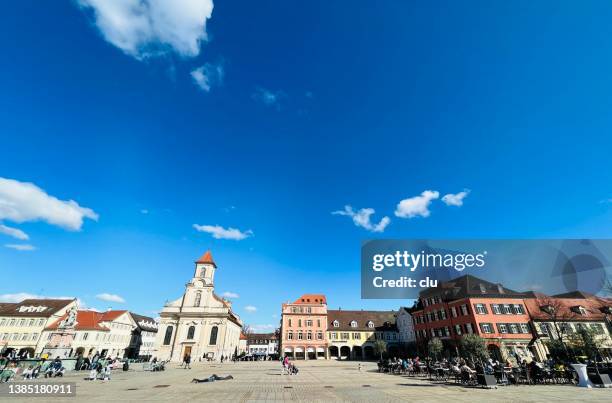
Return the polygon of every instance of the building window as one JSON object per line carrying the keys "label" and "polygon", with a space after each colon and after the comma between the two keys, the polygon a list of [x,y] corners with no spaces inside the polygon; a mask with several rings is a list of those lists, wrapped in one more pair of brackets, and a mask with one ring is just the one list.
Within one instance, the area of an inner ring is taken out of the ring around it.
{"label": "building window", "polygon": [[368,321],[367,326],[369,328],[374,328],[374,323],[372,321]]}
{"label": "building window", "polygon": [[492,325],[489,323],[481,323],[480,326],[482,332],[488,334],[493,333]]}
{"label": "building window", "polygon": [[456,335],[460,335],[462,334],[461,327],[460,325],[455,325],[455,331]]}
{"label": "building window", "polygon": [[303,340],[303,333],[302,331],[298,331],[297,337],[298,335],[298,340]]}
{"label": "building window", "polygon": [[351,320],[350,326],[353,327],[357,327],[357,322],[353,320],[352,322]]}
{"label": "building window", "polygon": [[485,305],[480,303],[479,304],[475,304],[475,309],[478,314],[487,314],[488,312]]}
{"label": "building window", "polygon": [[312,308],[310,307],[306,307],[306,313],[311,313],[312,312]]}
{"label": "building window", "polygon": [[348,340],[349,338],[349,334],[348,332],[345,332],[341,333],[341,339],[344,340]]}
{"label": "building window", "polygon": [[504,334],[508,333],[508,329],[507,325],[502,323],[498,323],[497,326],[499,333]]}
{"label": "building window", "polygon": [[33,326],[34,324],[34,319],[30,319],[29,324],[28,322],[28,326]]}
{"label": "building window", "polygon": [[559,326],[560,329],[563,334],[573,334],[574,332],[574,330],[571,324],[569,323],[561,323]]}
{"label": "building window", "polygon": [[85,332],[83,335],[82,340],[83,338],[83,342],[84,341],[88,339],[88,334],[89,336],[88,332]]}
{"label": "building window", "polygon": [[334,320],[332,324],[334,328],[335,326],[336,328],[339,327],[339,322],[336,320]]}
{"label": "building window", "polygon": [[197,291],[195,296],[195,300],[194,305],[195,307],[199,307],[201,303],[201,298],[202,294],[201,291]]}
{"label": "building window", "polygon": [[292,327],[292,323],[291,319],[288,319],[288,327]]}
{"label": "building window", "polygon": [[213,326],[211,330],[209,345],[216,345],[217,342],[218,328],[217,326]]}
{"label": "building window", "polygon": [[474,333],[472,324],[470,323],[468,323],[464,326],[466,326],[466,330],[468,334],[472,334]]}
{"label": "building window", "polygon": [[317,332],[317,340],[322,340],[323,338],[323,333],[321,332]]}
{"label": "building window", "polygon": [[447,319],[446,312],[445,310],[441,310],[440,313],[440,319],[443,320]]}
{"label": "building window", "polygon": [[530,331],[529,327],[527,323],[521,323],[520,326],[522,333],[526,333],[524,334],[530,333]]}
{"label": "building window", "polygon": [[293,332],[291,331],[290,330],[287,334],[287,339],[289,340],[293,340]]}
{"label": "building window", "polygon": [[195,330],[195,326],[189,326],[187,334],[187,338],[188,340],[192,340],[194,338]]}
{"label": "building window", "polygon": [[173,327],[172,326],[168,326],[166,329],[166,333],[165,333],[163,345],[170,345],[173,331]]}
{"label": "building window", "polygon": [[308,327],[312,327],[312,320],[306,320],[306,326]]}
{"label": "building window", "polygon": [[300,319],[298,319],[298,327],[302,327],[302,320]]}
{"label": "building window", "polygon": [[506,314],[512,314],[512,310],[509,304],[504,304],[503,307],[503,313]]}
{"label": "building window", "polygon": [[362,339],[361,338],[360,335],[361,334],[357,332],[352,334],[353,338],[353,339],[358,340]]}
{"label": "building window", "polygon": [[307,340],[312,340],[312,332],[309,331],[307,334]]}
{"label": "building window", "polygon": [[590,328],[597,334],[601,334],[600,335],[605,333],[604,329],[602,325],[598,323],[594,323],[590,324]]}
{"label": "building window", "polygon": [[456,307],[452,307],[450,308],[451,310],[451,316],[454,318],[458,317],[457,316],[457,312]]}
{"label": "building window", "polygon": [[468,315],[468,309],[466,304],[464,304],[460,306],[461,314],[464,316]]}
{"label": "building window", "polygon": [[501,314],[502,313],[499,305],[497,304],[491,304],[491,308],[493,313],[497,315]]}
{"label": "building window", "polygon": [[330,339],[335,340],[337,339],[337,334],[336,332],[332,332],[331,334],[330,332]]}
{"label": "building window", "polygon": [[519,333],[519,329],[517,324],[513,323],[511,324],[509,324],[510,333],[515,334]]}
{"label": "building window", "polygon": [[317,319],[317,327],[319,327],[320,329],[321,325],[321,320],[319,319]]}
{"label": "building window", "polygon": [[513,306],[515,315],[516,314],[524,314],[524,310],[522,305],[520,304],[514,304]]}

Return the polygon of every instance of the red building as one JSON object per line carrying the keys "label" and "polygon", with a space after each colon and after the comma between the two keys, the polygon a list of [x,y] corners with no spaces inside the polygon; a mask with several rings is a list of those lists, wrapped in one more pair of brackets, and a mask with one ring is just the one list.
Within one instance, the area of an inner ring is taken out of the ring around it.
{"label": "red building", "polygon": [[509,356],[521,359],[534,356],[529,348],[532,337],[529,314],[526,308],[524,299],[527,295],[470,275],[466,275],[456,279],[442,283],[437,287],[421,291],[417,304],[410,310],[413,317],[417,343],[424,347],[431,338],[437,337],[443,340],[449,346],[458,346],[458,341],[463,334],[477,334],[483,338],[492,357],[501,360]]}

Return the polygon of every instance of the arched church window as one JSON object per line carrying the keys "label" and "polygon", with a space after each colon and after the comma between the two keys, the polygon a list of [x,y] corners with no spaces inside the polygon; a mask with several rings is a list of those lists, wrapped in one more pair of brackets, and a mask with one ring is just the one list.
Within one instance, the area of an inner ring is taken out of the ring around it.
{"label": "arched church window", "polygon": [[173,326],[168,326],[166,329],[163,345],[169,345],[171,341],[173,330]]}
{"label": "arched church window", "polygon": [[201,303],[201,299],[202,295],[201,291],[197,291],[195,298],[194,306],[197,307],[199,307]]}
{"label": "arched church window", "polygon": [[190,340],[194,338],[195,330],[195,326],[191,326],[188,328],[187,339],[189,339]]}
{"label": "arched church window", "polygon": [[218,328],[217,326],[213,326],[211,330],[209,345],[216,345],[217,341]]}

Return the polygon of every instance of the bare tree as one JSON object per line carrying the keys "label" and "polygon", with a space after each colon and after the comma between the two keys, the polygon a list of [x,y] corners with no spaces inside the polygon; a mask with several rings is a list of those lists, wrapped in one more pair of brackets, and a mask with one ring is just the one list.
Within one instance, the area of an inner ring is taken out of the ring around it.
{"label": "bare tree", "polygon": [[[547,296],[539,296],[536,300],[539,306],[540,311],[546,318],[545,320],[553,324],[554,331],[562,344],[566,354],[569,356],[569,352],[565,343],[568,333],[568,329],[567,322],[577,316],[572,311],[564,307],[563,303],[558,299]],[[553,335],[550,333],[550,329],[547,328],[548,337],[552,339]]]}
{"label": "bare tree", "polygon": [[242,331],[245,335],[254,333],[254,331],[252,327],[248,324],[243,324]]}

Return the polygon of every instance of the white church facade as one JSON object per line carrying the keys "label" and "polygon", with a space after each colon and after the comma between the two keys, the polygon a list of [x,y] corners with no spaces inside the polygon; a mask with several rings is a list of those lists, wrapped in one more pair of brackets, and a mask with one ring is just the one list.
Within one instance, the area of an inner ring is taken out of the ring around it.
{"label": "white church facade", "polygon": [[160,321],[156,342],[158,359],[179,362],[189,353],[192,361],[207,360],[219,361],[223,357],[230,360],[238,349],[242,325],[240,318],[232,311],[231,302],[218,296],[214,292],[214,277],[217,267],[209,250],[202,257],[195,262],[195,272],[193,277],[186,285],[184,294],[176,300],[166,303],[160,314]]}

